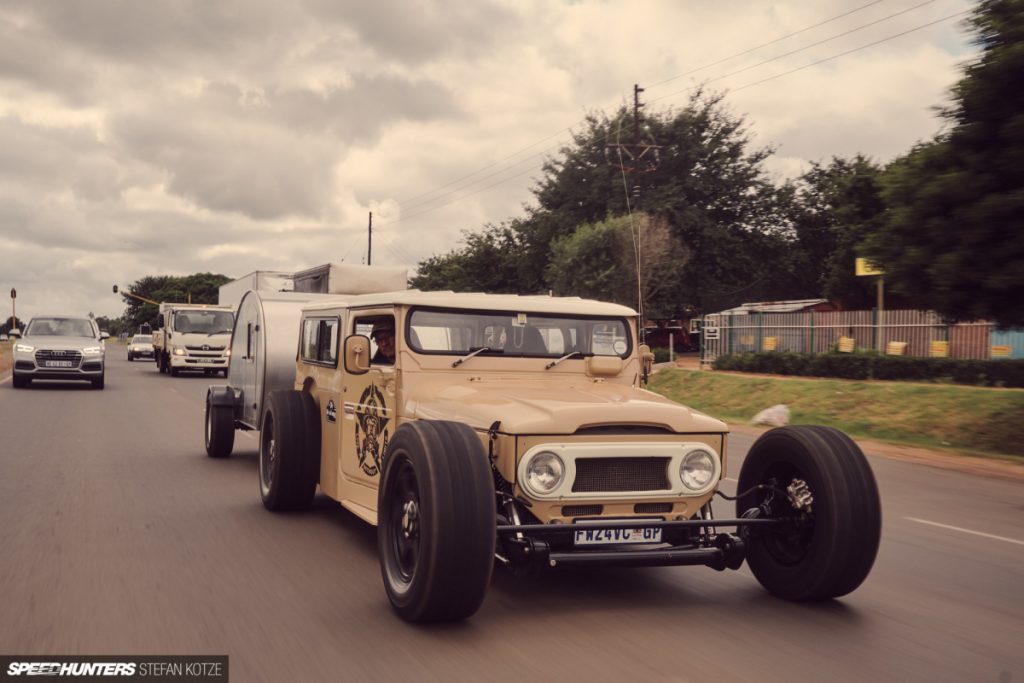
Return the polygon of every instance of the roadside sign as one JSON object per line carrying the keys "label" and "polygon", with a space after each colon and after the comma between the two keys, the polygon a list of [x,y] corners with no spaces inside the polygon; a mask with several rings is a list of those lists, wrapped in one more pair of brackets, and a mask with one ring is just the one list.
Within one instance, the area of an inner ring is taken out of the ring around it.
{"label": "roadside sign", "polygon": [[866,258],[855,258],[855,272],[856,276],[861,276],[884,275],[884,271]]}

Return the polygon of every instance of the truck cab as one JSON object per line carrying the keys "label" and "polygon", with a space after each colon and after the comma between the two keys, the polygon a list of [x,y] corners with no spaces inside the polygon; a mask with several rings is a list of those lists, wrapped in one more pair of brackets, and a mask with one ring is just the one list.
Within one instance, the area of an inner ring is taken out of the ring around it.
{"label": "truck cab", "polygon": [[230,353],[229,345],[234,324],[232,307],[197,304],[165,304],[160,304],[156,330],[152,333],[154,353],[159,371],[175,376],[184,371],[197,371],[206,374],[221,372],[227,376]]}

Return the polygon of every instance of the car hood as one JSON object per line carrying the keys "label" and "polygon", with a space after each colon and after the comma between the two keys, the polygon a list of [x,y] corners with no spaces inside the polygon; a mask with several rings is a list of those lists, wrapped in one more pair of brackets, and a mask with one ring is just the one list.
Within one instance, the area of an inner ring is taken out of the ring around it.
{"label": "car hood", "polygon": [[418,386],[406,392],[405,403],[406,414],[422,419],[449,420],[463,422],[478,430],[488,429],[495,421],[501,421],[500,432],[520,434],[572,434],[583,428],[610,425],[644,425],[684,433],[723,433],[729,431],[725,423],[646,390],[615,384],[584,381],[575,386],[553,385],[538,382],[521,384],[505,379],[484,380],[440,385],[431,383]]}
{"label": "car hood", "polygon": [[27,336],[18,340],[18,344],[24,344],[32,346],[38,349],[69,350],[75,350],[88,347],[103,346],[100,340],[92,338],[69,336],[48,336]]}

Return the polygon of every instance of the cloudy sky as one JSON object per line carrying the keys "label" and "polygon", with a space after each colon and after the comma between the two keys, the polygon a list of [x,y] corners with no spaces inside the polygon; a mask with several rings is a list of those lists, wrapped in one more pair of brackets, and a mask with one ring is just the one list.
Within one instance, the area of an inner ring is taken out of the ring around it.
{"label": "cloudy sky", "polygon": [[15,286],[19,318],[46,311],[119,316],[124,304],[110,289],[149,275],[212,272],[238,277],[256,270],[294,271],[329,262],[361,263],[365,257],[367,213],[374,212],[373,264],[408,266],[457,246],[462,232],[521,215],[545,155],[554,153],[589,110],[610,110],[632,98],[633,83],[641,84],[649,109],[680,108],[698,83],[724,93],[730,110],[745,117],[755,142],[778,149],[767,168],[780,179],[798,174],[812,161],[862,152],[883,163],[940,130],[935,112],[973,51],[962,24],[965,0],[715,0],[288,0],[3,0],[0,4],[0,303]]}

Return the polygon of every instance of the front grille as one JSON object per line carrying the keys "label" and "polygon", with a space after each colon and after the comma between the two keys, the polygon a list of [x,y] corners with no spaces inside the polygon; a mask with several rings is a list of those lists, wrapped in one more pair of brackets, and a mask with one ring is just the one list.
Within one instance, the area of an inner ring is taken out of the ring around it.
{"label": "front grille", "polygon": [[666,502],[662,503],[642,503],[634,505],[634,513],[639,514],[646,514],[669,513],[673,510],[673,504],[670,502]]}
{"label": "front grille", "polygon": [[218,352],[222,351],[226,348],[222,345],[220,346],[204,345],[186,345],[186,349],[190,351]]}
{"label": "front grille", "polygon": [[617,457],[615,458],[580,458],[576,460],[576,476],[572,488],[572,492],[604,492],[669,490],[667,470],[670,459],[663,457]]}
{"label": "front grille", "polygon": [[561,507],[561,513],[563,517],[595,516],[600,515],[603,511],[603,505],[571,505]]}
{"label": "front grille", "polygon": [[44,366],[46,361],[69,361],[73,364],[71,367],[77,368],[81,362],[82,356],[81,352],[76,350],[40,350],[35,352],[35,359],[37,364],[42,367]]}

